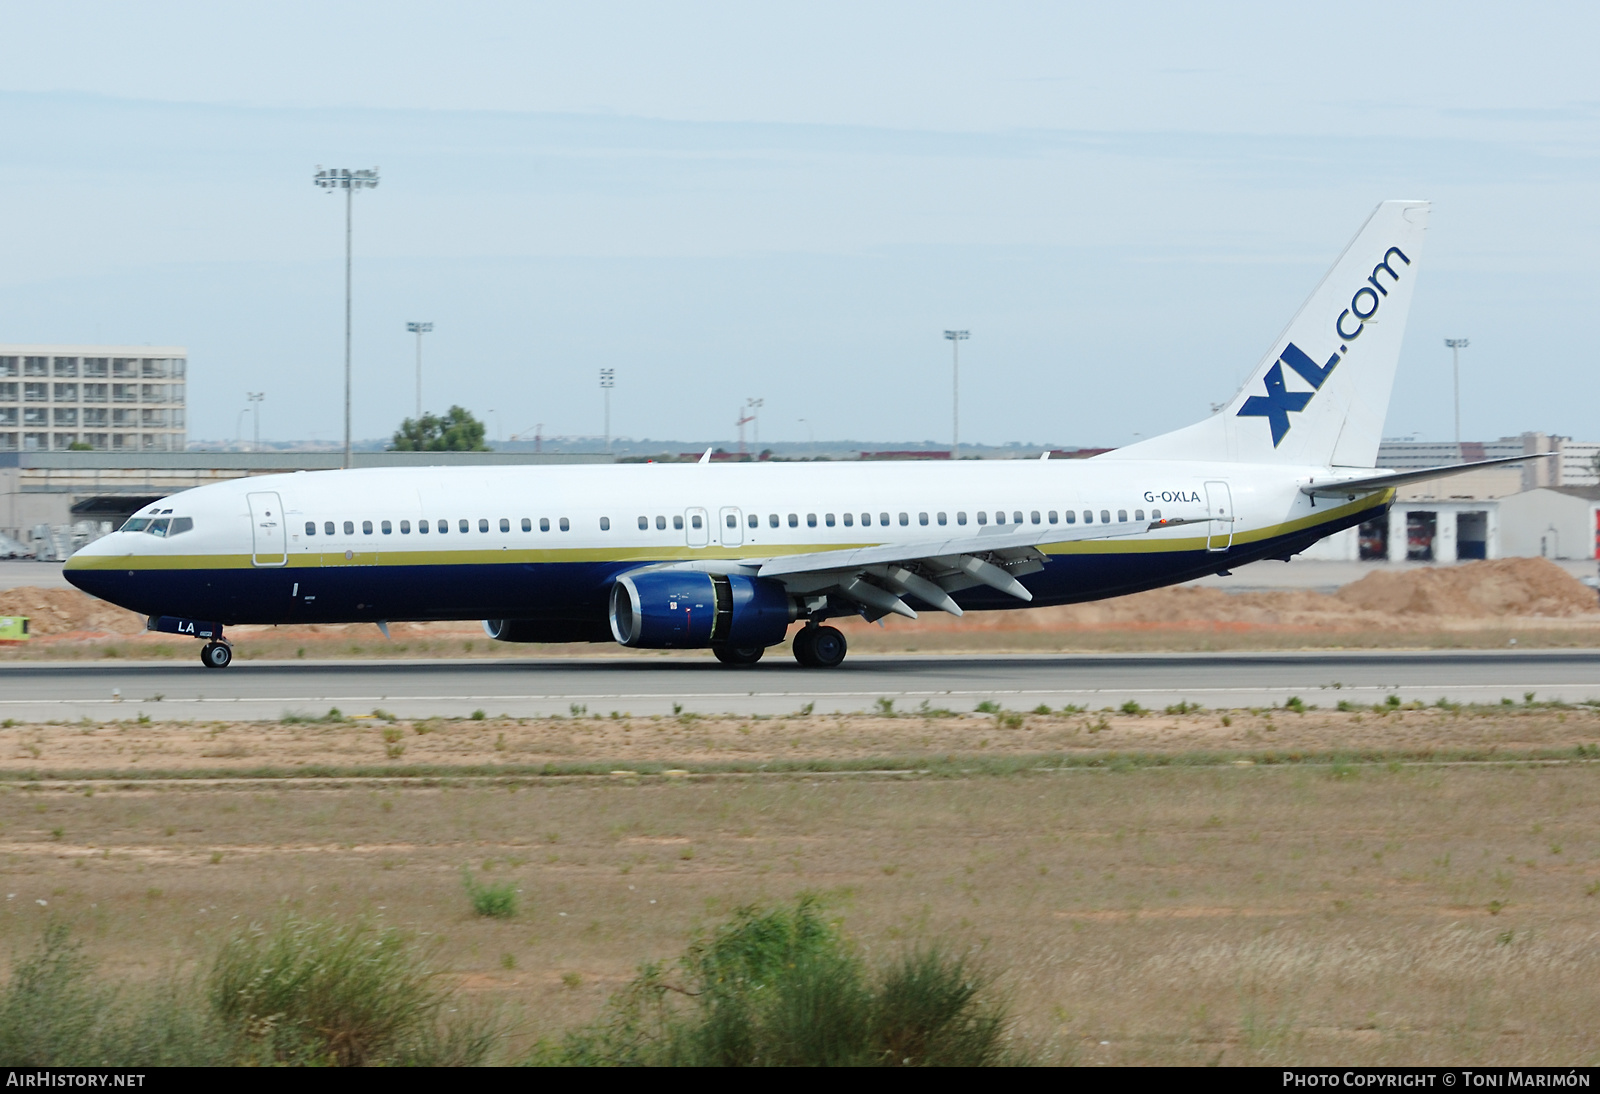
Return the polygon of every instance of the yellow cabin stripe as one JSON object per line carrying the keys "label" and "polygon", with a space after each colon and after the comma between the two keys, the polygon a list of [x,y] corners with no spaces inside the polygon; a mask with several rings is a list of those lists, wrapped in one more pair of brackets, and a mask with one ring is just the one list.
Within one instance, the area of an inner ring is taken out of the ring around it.
{"label": "yellow cabin stripe", "polygon": [[[330,569],[343,567],[493,565],[614,562],[669,562],[677,560],[759,558],[879,546],[875,543],[831,544],[747,545],[736,547],[671,545],[618,548],[577,548],[358,551],[344,552],[292,552],[285,569]],[[179,570],[256,569],[249,554],[219,555],[72,556],[66,563],[67,570]],[[1124,538],[1039,544],[1038,549],[1049,555],[1062,555],[1197,552],[1206,550],[1206,534],[1178,538]],[[1373,498],[1352,502],[1288,522],[1237,533],[1232,544],[1239,546],[1303,531],[1390,501],[1393,489]]]}

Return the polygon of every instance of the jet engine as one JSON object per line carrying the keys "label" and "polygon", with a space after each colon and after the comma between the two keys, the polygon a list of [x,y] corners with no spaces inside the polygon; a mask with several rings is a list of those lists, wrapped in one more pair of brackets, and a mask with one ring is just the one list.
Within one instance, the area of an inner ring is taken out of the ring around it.
{"label": "jet engine", "polygon": [[612,588],[609,617],[613,637],[624,646],[653,649],[714,647],[762,648],[783,642],[789,624],[797,617],[794,603],[780,584],[759,578],[688,571],[654,571],[619,576]]}

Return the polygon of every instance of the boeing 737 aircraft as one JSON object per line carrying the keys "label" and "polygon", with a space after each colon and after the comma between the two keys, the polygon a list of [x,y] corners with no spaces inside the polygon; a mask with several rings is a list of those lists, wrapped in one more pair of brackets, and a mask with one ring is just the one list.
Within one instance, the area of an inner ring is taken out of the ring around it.
{"label": "boeing 737 aircraft", "polygon": [[204,486],[168,497],[70,557],[65,574],[79,589],[150,617],[149,628],[203,639],[202,664],[221,669],[233,660],[225,626],[481,619],[490,637],[509,642],[614,641],[634,649],[707,648],[728,665],[751,665],[799,623],[791,648],[800,665],[832,668],[844,660],[847,641],[828,618],[1008,609],[1096,600],[1182,582],[1262,559],[1286,559],[1329,534],[1386,513],[1396,486],[1505,460],[1393,474],[1374,466],[1423,247],[1429,204],[1389,200],[1378,207],[1231,401],[1204,422],[1084,461],[549,466],[364,469],[266,476]]}

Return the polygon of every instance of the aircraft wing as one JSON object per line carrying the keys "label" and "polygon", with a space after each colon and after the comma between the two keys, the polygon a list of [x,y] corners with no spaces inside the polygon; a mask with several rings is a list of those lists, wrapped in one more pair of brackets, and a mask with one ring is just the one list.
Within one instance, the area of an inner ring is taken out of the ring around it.
{"label": "aircraft wing", "polygon": [[1142,534],[1164,528],[1203,522],[1207,517],[1189,520],[1169,519],[1069,526],[991,525],[972,533],[905,544],[875,546],[776,556],[766,559],[744,560],[743,571],[781,581],[792,594],[802,598],[836,595],[861,605],[875,618],[890,613],[916,619],[916,612],[901,599],[908,594],[958,617],[964,612],[949,594],[983,584],[1027,602],[1033,595],[1015,578],[1042,569],[1044,554],[1037,549],[1041,544],[1104,539]]}
{"label": "aircraft wing", "polygon": [[1530,460],[1550,457],[1556,454],[1547,452],[1526,454],[1461,464],[1440,466],[1413,471],[1391,472],[1344,480],[1333,479],[1320,483],[1314,482],[1300,487],[1301,492],[1313,497],[1341,497],[1351,499],[1361,494],[1464,473],[1485,468],[1525,462]]}

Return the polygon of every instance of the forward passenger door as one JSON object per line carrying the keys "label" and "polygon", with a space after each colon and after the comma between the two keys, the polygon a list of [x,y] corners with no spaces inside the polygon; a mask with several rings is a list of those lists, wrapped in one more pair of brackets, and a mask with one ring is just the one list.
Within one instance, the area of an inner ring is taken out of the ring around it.
{"label": "forward passenger door", "polygon": [[258,567],[283,566],[287,563],[285,525],[279,495],[275,492],[254,492],[247,495],[252,524],[253,543],[252,564]]}

